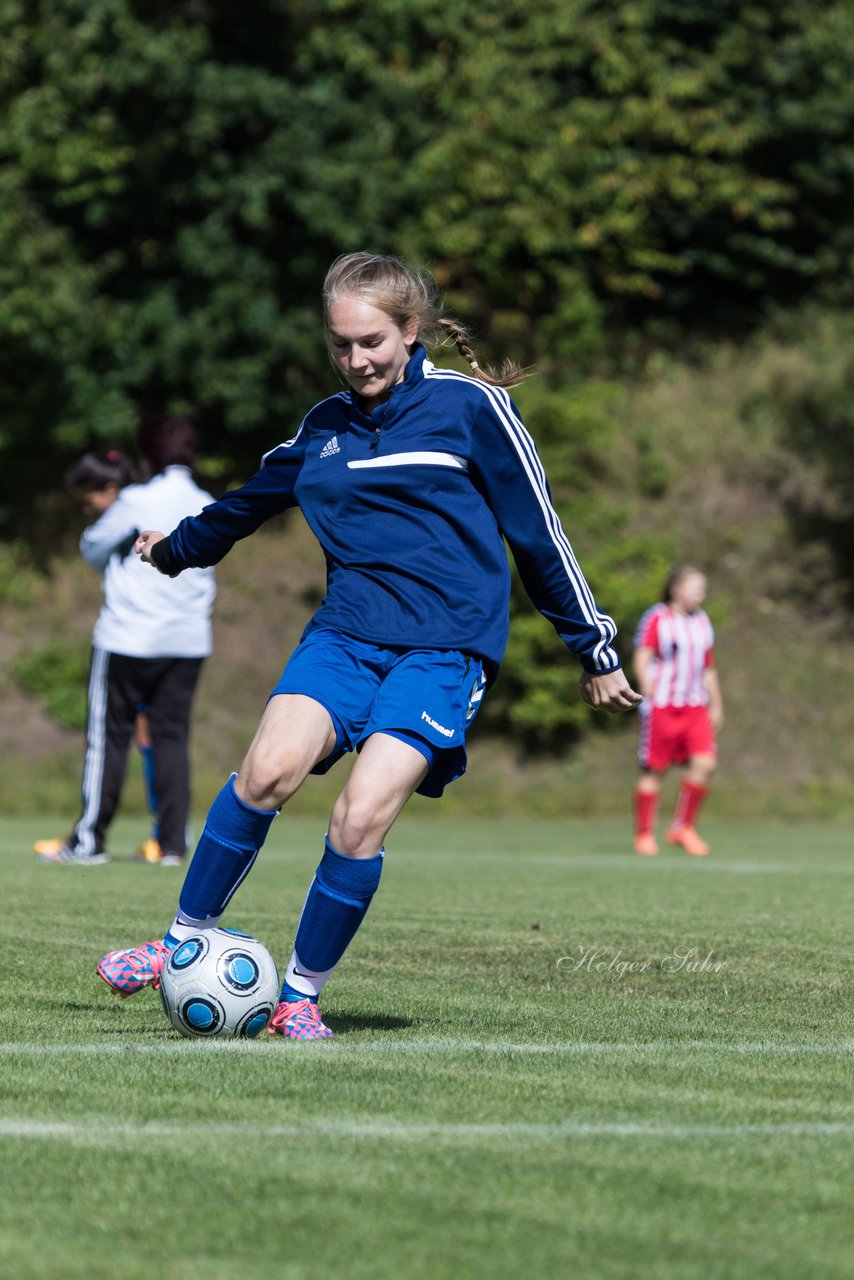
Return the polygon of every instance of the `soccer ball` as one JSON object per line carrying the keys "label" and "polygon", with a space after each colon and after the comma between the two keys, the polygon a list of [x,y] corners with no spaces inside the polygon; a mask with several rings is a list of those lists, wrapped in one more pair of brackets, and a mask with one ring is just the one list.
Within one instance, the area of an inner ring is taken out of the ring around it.
{"label": "soccer ball", "polygon": [[279,990],[279,980],[276,966],[268,950],[254,937],[233,930],[215,928],[202,931],[179,943],[163,966],[159,988],[163,1008],[173,1027],[185,1036],[207,1038],[255,1037],[264,1030],[277,1005]]}

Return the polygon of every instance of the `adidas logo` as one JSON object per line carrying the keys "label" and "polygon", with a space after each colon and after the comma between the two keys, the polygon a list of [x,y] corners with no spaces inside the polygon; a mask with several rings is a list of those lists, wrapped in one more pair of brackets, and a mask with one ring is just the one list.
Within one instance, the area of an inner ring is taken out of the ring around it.
{"label": "adidas logo", "polygon": [[323,459],[334,455],[340,453],[340,447],[336,436],[333,436],[326,444],[320,452],[320,458]]}

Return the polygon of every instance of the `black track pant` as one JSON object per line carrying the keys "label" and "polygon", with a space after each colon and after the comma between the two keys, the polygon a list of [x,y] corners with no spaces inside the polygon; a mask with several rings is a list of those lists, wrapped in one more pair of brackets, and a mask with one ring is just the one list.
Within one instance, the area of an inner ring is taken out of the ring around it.
{"label": "black track pant", "polygon": [[164,853],[184,854],[190,797],[189,776],[189,729],[192,701],[203,660],[194,658],[135,658],[94,649],[91,662],[88,697],[87,745],[82,782],[82,814],[72,838],[77,848],[84,854],[103,852],[106,831],[116,812],[126,771],[127,759],[138,707],[143,703],[148,717],[153,750],[154,786],[158,802],[158,835]]}

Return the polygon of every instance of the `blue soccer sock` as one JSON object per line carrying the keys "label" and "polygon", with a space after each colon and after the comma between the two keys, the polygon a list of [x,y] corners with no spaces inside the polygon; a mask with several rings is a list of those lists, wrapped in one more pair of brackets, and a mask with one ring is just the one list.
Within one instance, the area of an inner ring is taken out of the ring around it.
{"label": "blue soccer sock", "polygon": [[324,853],[308,892],[297,930],[295,945],[282,988],[281,1000],[311,999],[315,1000],[359,928],[378,887],[383,863],[383,850],[370,859],[357,859],[338,854],[326,839]]}
{"label": "blue soccer sock", "polygon": [[157,840],[159,826],[158,819],[158,810],[159,806],[154,779],[154,752],[151,744],[140,745],[138,749],[141,757],[144,786],[147,807],[152,818],[151,838]]}
{"label": "blue soccer sock", "polygon": [[278,811],[262,811],[249,806],[236,795],[233,775],[213,802],[180,893],[178,914],[171,934],[185,926],[214,927],[234,893],[248,873]]}

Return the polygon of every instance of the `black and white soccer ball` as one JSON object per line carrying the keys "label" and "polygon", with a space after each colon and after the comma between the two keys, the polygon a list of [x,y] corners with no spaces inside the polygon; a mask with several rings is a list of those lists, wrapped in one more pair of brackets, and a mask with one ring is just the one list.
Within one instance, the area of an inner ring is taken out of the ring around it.
{"label": "black and white soccer ball", "polygon": [[206,1038],[255,1037],[264,1030],[277,1005],[279,992],[279,980],[276,965],[267,949],[254,937],[232,930],[216,928],[201,931],[178,944],[164,965],[159,988],[163,1008],[172,1025],[184,1036]]}

